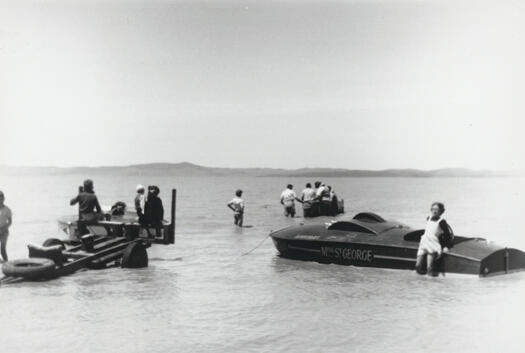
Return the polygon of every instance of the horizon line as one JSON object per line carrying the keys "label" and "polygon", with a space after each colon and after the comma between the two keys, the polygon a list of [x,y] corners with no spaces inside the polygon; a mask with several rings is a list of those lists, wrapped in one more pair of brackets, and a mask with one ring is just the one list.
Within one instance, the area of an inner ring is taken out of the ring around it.
{"label": "horizon line", "polygon": [[210,166],[198,164],[186,161],[180,162],[147,162],[128,164],[102,165],[95,165],[91,166],[87,165],[63,166],[55,165],[18,165],[0,164],[0,168],[12,168],[53,169],[60,169],[64,170],[71,169],[78,169],[82,168],[89,169],[118,168],[141,167],[153,165],[164,165],[168,166],[173,165],[189,165],[202,168],[227,169],[249,169],[253,170],[260,169],[279,170],[294,171],[306,169],[324,169],[335,170],[354,171],[381,172],[397,170],[409,171],[410,170],[415,171],[430,172],[444,170],[460,170],[480,172],[521,173],[525,172],[524,170],[516,169],[497,169],[481,168],[457,167],[442,167],[430,169],[422,169],[414,167],[397,167],[377,169],[338,167],[304,166],[296,168],[274,167],[261,166],[253,167]]}

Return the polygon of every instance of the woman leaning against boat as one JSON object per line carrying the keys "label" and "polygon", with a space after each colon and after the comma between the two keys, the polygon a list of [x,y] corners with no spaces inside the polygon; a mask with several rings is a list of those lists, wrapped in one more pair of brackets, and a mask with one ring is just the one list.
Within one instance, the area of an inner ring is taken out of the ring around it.
{"label": "woman leaning against boat", "polygon": [[417,254],[416,271],[420,274],[437,275],[434,264],[439,258],[443,252],[447,252],[453,245],[453,233],[443,216],[445,209],[444,204],[440,202],[434,202],[431,206],[431,214],[427,219],[427,224],[424,233],[421,238]]}

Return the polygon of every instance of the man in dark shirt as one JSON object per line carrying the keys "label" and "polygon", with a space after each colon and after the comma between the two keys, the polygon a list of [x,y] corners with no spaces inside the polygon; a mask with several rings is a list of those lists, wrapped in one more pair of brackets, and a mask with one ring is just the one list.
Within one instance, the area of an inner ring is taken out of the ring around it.
{"label": "man in dark shirt", "polygon": [[89,179],[84,181],[84,186],[77,196],[70,201],[70,205],[79,204],[79,221],[87,221],[89,222],[96,221],[102,218],[102,210],[96,195],[95,196],[93,181]]}
{"label": "man in dark shirt", "polygon": [[[160,190],[157,186],[148,186],[148,195],[147,199],[145,203],[144,215],[145,221],[148,225],[155,228],[157,237],[161,236],[161,231],[163,222],[164,214],[164,210],[163,206],[162,201],[159,196]],[[148,235],[150,235],[149,229],[147,228]]]}

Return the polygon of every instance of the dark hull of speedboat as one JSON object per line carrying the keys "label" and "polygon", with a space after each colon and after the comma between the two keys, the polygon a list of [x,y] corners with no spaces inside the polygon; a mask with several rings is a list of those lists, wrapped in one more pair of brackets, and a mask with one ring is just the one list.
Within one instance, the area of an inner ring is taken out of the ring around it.
{"label": "dark hull of speedboat", "polygon": [[[282,238],[272,237],[275,246],[281,256],[290,259],[306,261],[313,261],[325,264],[354,265],[352,266],[383,268],[406,270],[415,270],[417,248],[403,248],[381,245],[342,243],[332,243],[297,241]],[[499,248],[492,251],[482,258],[471,257],[454,250],[444,254],[436,263],[436,271],[440,273],[449,273],[470,274],[482,276],[488,276],[508,273],[525,270],[525,254],[520,250],[508,248]]]}
{"label": "dark hull of speedboat", "polygon": [[[400,223],[382,220],[379,216],[372,215],[378,219],[370,218],[369,214],[360,214],[361,218],[348,221],[341,221],[330,224],[306,225],[293,226],[269,234],[281,257],[299,260],[365,267],[414,270],[419,242],[423,230],[414,230]],[[482,276],[487,276],[525,270],[525,253],[519,250],[500,246],[486,241],[485,239],[456,236],[454,242],[454,246],[437,260],[434,267],[437,272],[446,273],[472,274]]]}
{"label": "dark hull of speedboat", "polygon": [[273,242],[282,257],[298,260],[311,261],[327,264],[351,265],[356,266],[401,269],[414,269],[417,249],[400,248],[376,245],[326,242],[328,243],[312,241],[297,241],[276,237],[272,237]]}

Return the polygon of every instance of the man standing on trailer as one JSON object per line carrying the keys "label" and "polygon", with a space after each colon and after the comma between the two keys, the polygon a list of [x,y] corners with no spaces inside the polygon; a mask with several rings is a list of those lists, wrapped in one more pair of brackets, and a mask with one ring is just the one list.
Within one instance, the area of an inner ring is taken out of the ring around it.
{"label": "man standing on trailer", "polygon": [[4,204],[5,198],[4,193],[0,190],[0,242],[1,254],[4,261],[8,262],[8,257],[6,249],[7,242],[9,234],[9,228],[12,223],[12,213],[9,207]]}
{"label": "man standing on trailer", "polygon": [[78,194],[75,198],[71,199],[70,204],[72,206],[78,203],[79,205],[79,231],[80,235],[84,235],[88,233],[87,229],[84,222],[95,222],[103,218],[102,210],[99,203],[97,196],[95,194],[93,181],[90,179],[86,179],[83,184],[83,189],[82,187]]}

